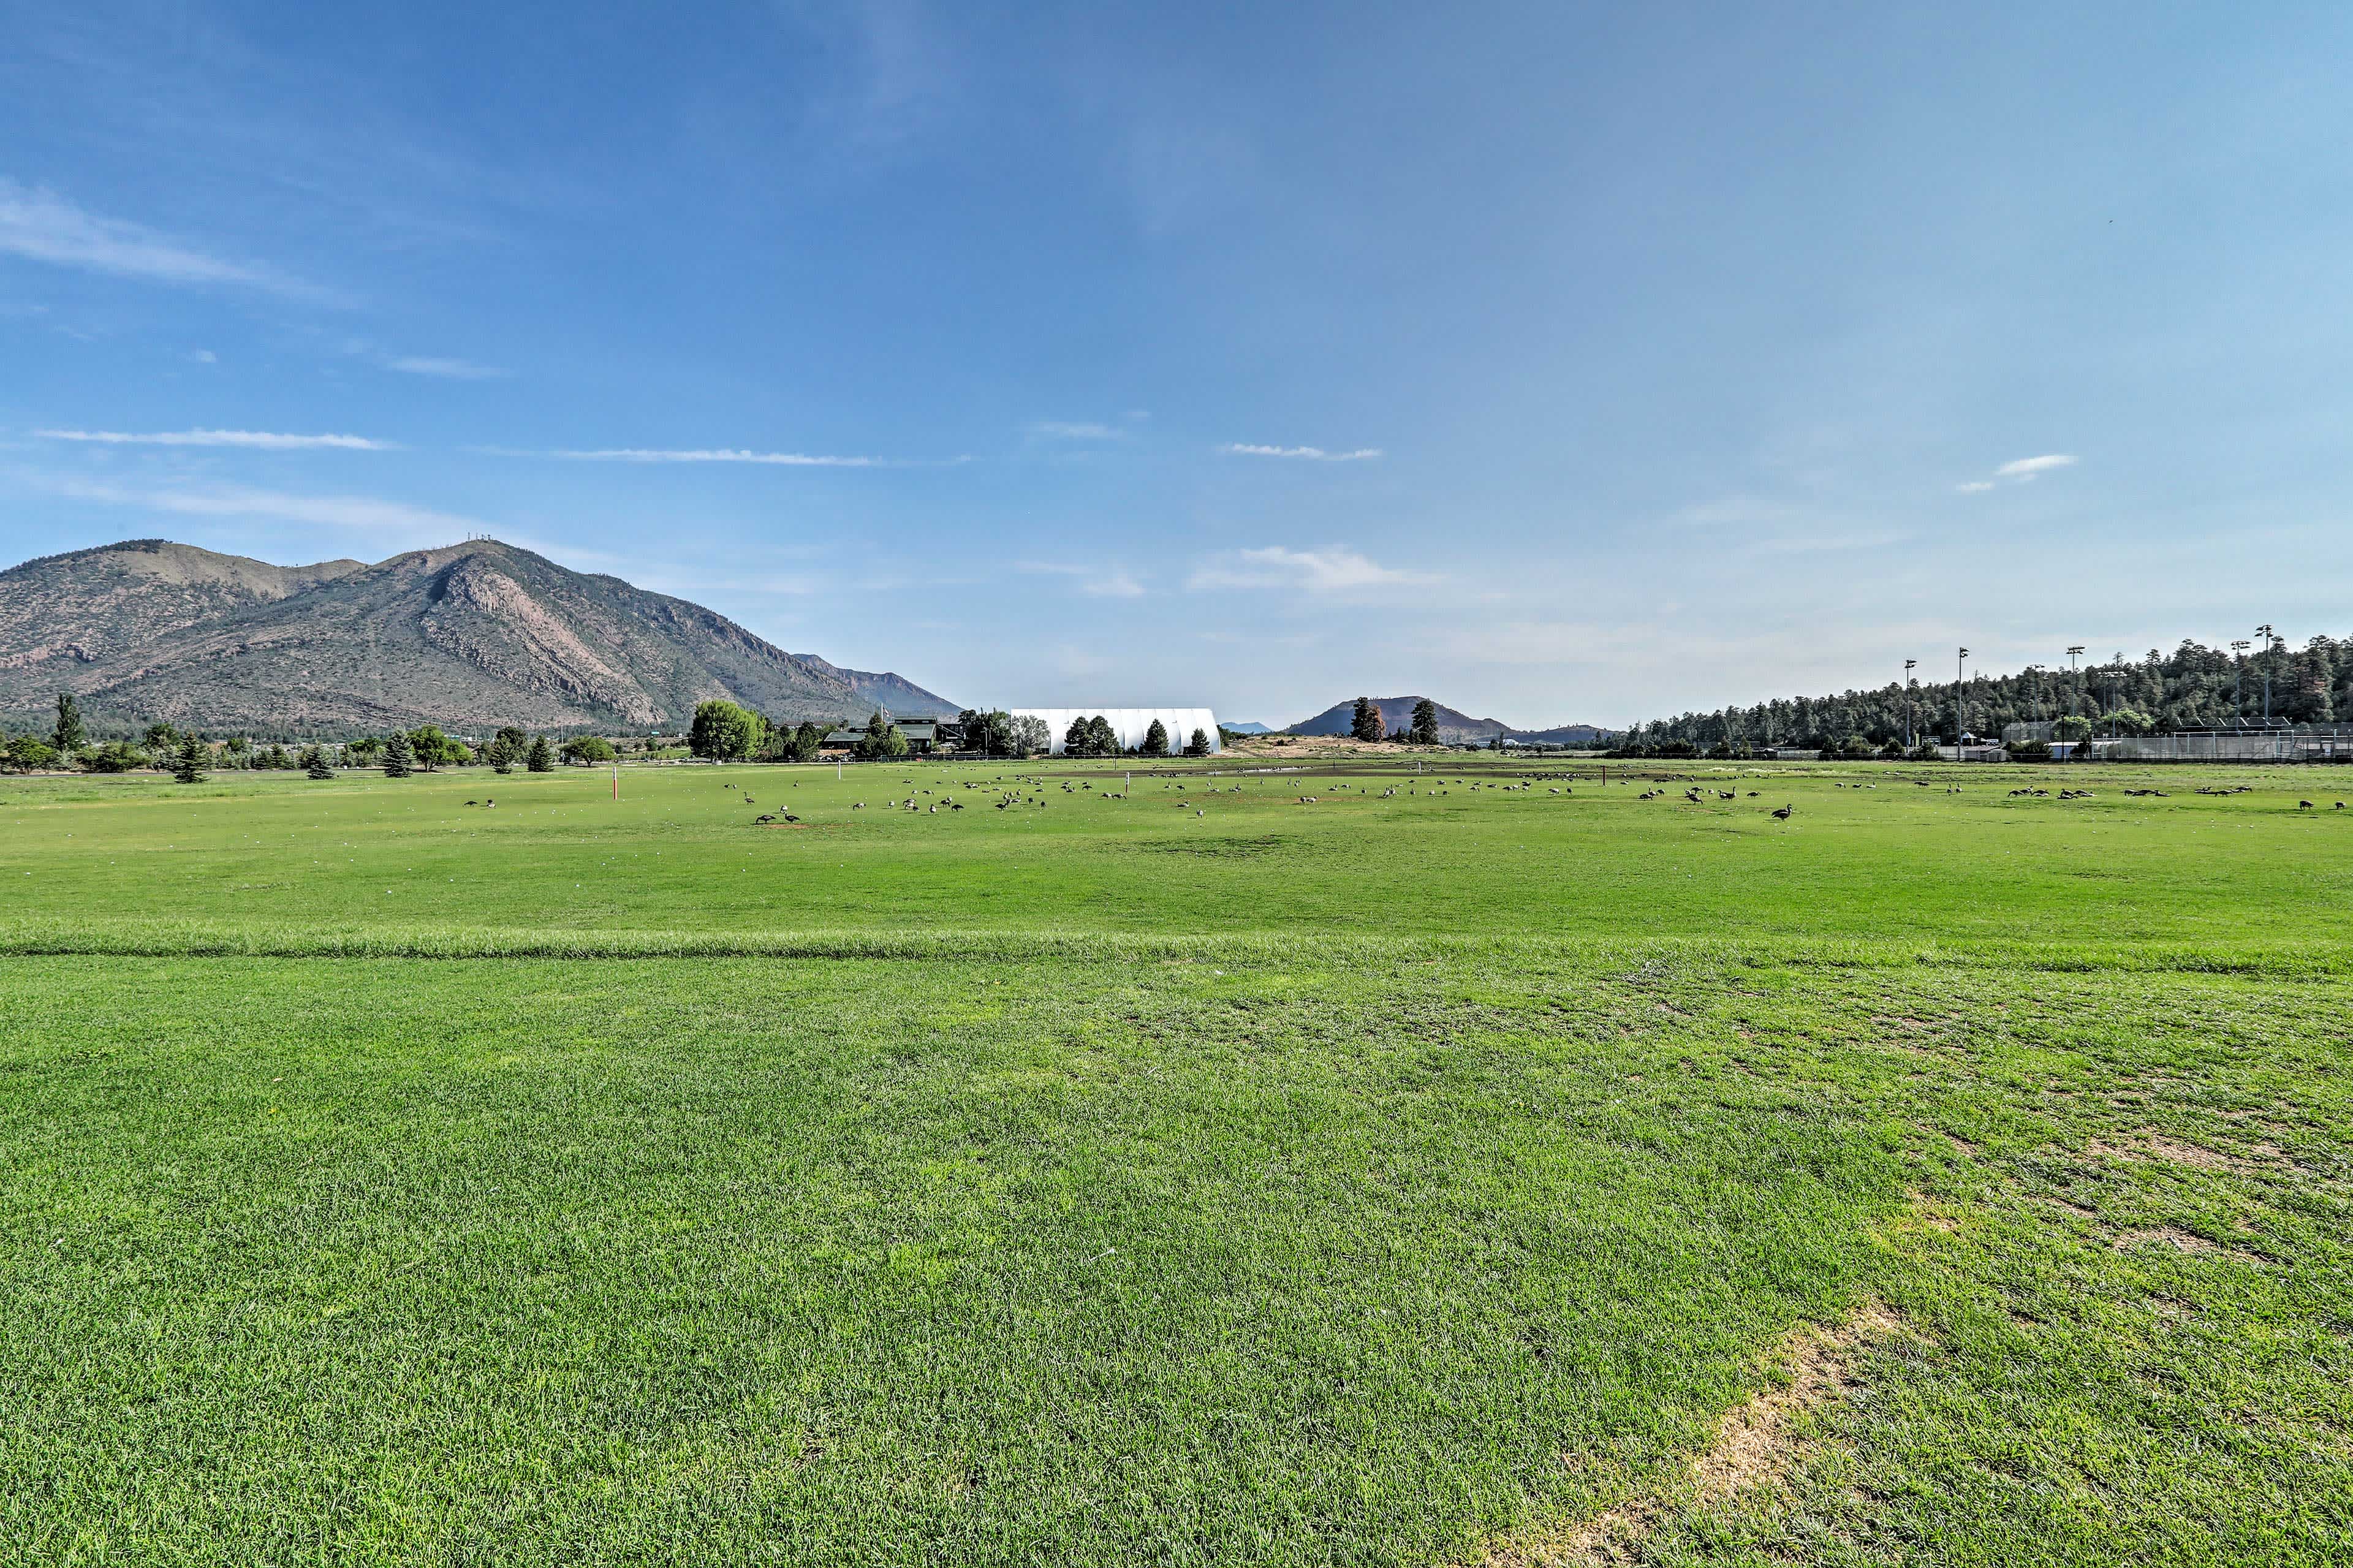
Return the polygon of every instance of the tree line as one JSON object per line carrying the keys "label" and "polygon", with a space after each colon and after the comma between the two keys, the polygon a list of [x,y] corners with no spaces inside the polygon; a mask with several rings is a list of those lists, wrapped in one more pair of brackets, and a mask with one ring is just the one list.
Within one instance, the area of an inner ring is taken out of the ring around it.
{"label": "tree line", "polygon": [[20,773],[72,766],[88,773],[118,773],[150,768],[166,770],[184,782],[197,782],[213,771],[303,771],[315,779],[332,777],[338,768],[379,768],[392,777],[447,766],[487,765],[503,775],[520,765],[529,772],[550,772],[560,763],[592,765],[617,758],[615,745],[599,736],[575,736],[559,744],[511,725],[478,746],[448,734],[436,724],[342,742],[259,743],[241,734],[216,740],[164,721],[147,725],[136,742],[115,739],[93,744],[73,696],[61,693],[57,698],[55,722],[47,734],[27,733],[0,738],[0,764]]}
{"label": "tree line", "polygon": [[2265,647],[2217,649],[2186,638],[2169,653],[2153,648],[2138,658],[2113,658],[2075,669],[2033,665],[2010,675],[1969,677],[1959,683],[1957,723],[1955,682],[1913,681],[1827,696],[1789,698],[1648,721],[1629,731],[1623,750],[1633,754],[1656,754],[1670,748],[1704,752],[1773,746],[1877,754],[1902,751],[1908,738],[1953,744],[1962,731],[1991,738],[2013,722],[2052,722],[2061,741],[2097,734],[2168,734],[2260,722],[2266,710],[2274,722],[2314,724],[2353,716],[2353,640],[2315,637],[2298,649],[2274,637]]}

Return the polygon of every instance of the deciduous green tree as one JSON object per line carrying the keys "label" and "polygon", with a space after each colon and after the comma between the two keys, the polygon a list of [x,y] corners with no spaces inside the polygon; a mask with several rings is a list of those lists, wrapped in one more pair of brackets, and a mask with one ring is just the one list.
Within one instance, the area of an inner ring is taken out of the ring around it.
{"label": "deciduous green tree", "polygon": [[459,744],[437,726],[427,724],[410,731],[406,737],[416,762],[428,773],[435,771],[438,765],[458,761]]}
{"label": "deciduous green tree", "polygon": [[731,701],[714,699],[697,705],[689,733],[689,748],[693,755],[718,762],[738,761],[752,755],[759,746],[764,721],[759,715]]}
{"label": "deciduous green tree", "polygon": [[582,765],[592,765],[615,760],[617,755],[612,746],[602,738],[594,736],[578,736],[566,741],[561,749],[561,755],[565,763]]}
{"label": "deciduous green tree", "polygon": [[859,756],[870,760],[893,760],[906,756],[910,751],[909,743],[886,710],[877,709],[855,748]]}
{"label": "deciduous green tree", "polygon": [[7,763],[20,773],[26,773],[36,769],[54,766],[60,761],[60,755],[53,746],[37,736],[29,734],[14,737],[6,742],[5,754]]}

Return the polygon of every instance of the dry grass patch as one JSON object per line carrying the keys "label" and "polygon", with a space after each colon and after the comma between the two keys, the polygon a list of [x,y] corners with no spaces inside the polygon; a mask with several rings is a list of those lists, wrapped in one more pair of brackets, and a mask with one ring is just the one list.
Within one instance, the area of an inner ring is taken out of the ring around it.
{"label": "dry grass patch", "polygon": [[2279,1150],[2267,1142],[2252,1146],[2252,1158],[2185,1142],[2153,1132],[2144,1131],[2135,1134],[2129,1143],[2113,1144],[2096,1139],[2086,1146],[2086,1153],[2137,1163],[2154,1160],[2203,1171],[2246,1174],[2275,1174],[2284,1157]]}
{"label": "dry grass patch", "polygon": [[1641,1539],[1661,1515],[1677,1508],[1704,1510],[1720,1508],[1741,1492],[1785,1475],[1801,1450],[1791,1428],[1797,1415],[1841,1400],[1853,1386],[1853,1363],[1859,1352],[1904,1331],[1904,1321],[1881,1303],[1871,1301],[1844,1324],[1831,1328],[1810,1326],[1792,1333],[1778,1359],[1788,1370],[1787,1382],[1760,1391],[1724,1416],[1708,1446],[1692,1458],[1687,1477],[1660,1493],[1631,1499],[1559,1536],[1498,1545],[1482,1559],[1482,1568],[1568,1568],[1636,1562]]}

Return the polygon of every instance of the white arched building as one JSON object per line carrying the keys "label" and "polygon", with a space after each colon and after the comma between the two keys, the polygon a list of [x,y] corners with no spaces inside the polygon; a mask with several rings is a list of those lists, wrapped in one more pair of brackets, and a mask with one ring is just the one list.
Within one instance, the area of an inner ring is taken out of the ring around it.
{"label": "white arched building", "polygon": [[1051,754],[1063,753],[1066,734],[1073,721],[1101,716],[1110,724],[1124,750],[1134,751],[1142,744],[1152,723],[1157,720],[1167,731],[1170,755],[1181,754],[1195,730],[1205,732],[1212,754],[1221,751],[1219,733],[1212,710],[1204,708],[1135,709],[1106,708],[1099,709],[1048,709],[1010,710],[1015,718],[1030,717],[1043,721],[1049,732]]}

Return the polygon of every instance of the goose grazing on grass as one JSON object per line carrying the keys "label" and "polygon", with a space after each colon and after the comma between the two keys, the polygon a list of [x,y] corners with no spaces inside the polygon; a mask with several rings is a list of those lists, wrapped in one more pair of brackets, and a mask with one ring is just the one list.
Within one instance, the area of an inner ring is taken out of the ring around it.
{"label": "goose grazing on grass", "polygon": [[1773,810],[1770,814],[1773,818],[1785,823],[1788,821],[1793,814],[1793,805],[1786,805],[1782,807]]}

